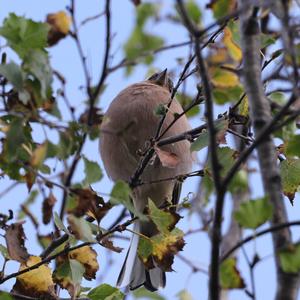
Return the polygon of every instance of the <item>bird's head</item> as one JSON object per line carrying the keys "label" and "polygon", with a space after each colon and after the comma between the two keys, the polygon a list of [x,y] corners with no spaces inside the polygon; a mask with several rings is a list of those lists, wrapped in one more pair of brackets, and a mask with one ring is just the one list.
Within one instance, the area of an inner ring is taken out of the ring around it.
{"label": "bird's head", "polygon": [[165,70],[159,73],[156,73],[149,77],[150,78],[146,79],[152,83],[165,88],[169,90],[170,93],[172,93],[173,89],[173,84],[172,80],[168,77],[168,73],[166,68]]}

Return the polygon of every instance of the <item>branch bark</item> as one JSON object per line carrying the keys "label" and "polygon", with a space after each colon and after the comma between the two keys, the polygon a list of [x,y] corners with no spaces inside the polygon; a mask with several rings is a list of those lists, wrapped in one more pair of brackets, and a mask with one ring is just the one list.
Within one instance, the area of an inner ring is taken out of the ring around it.
{"label": "branch bark", "polygon": [[[241,36],[241,45],[244,59],[243,72],[244,87],[249,100],[250,111],[250,115],[254,130],[255,136],[258,136],[264,128],[271,120],[270,106],[265,96],[261,78],[260,36],[259,27],[256,18],[257,9],[250,8],[242,14],[240,18],[241,22],[240,32]],[[283,200],[281,189],[281,179],[277,163],[277,157],[272,137],[268,134],[263,142],[257,146],[258,159],[262,177],[265,194],[269,196],[271,204],[273,205],[273,216],[271,222],[272,226],[284,223],[288,220],[285,206]],[[278,254],[278,250],[292,242],[290,230],[286,227],[279,231],[273,232],[272,234],[277,272],[277,285],[276,300],[295,300],[297,297],[298,284],[299,282],[298,277],[293,274],[288,274],[283,271],[280,265]],[[243,6],[242,0],[240,0],[238,5]]]}

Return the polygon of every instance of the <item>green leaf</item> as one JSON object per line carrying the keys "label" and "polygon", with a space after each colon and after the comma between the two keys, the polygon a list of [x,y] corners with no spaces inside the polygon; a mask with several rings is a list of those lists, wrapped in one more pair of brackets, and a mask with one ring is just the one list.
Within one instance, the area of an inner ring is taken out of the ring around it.
{"label": "green leaf", "polygon": [[43,50],[47,45],[47,37],[49,28],[48,24],[41,22],[34,22],[33,20],[18,16],[13,13],[11,13],[4,21],[3,25],[0,29],[0,35],[6,39],[9,46],[22,58],[32,49],[38,49]]}
{"label": "green leaf", "polygon": [[91,290],[88,294],[89,299],[94,300],[123,300],[125,296],[120,290],[107,284],[101,284],[101,285]]}
{"label": "green leaf", "polygon": [[10,259],[7,248],[1,244],[0,245],[0,252],[2,255],[4,259],[8,260]]}
{"label": "green leaf", "polygon": [[300,157],[300,135],[294,135],[286,142],[286,146],[285,155],[290,157],[292,156],[296,156]]}
{"label": "green leaf", "polygon": [[234,258],[229,258],[222,262],[221,266],[220,267],[220,275],[221,287],[224,289],[240,289],[245,287],[244,281],[241,276],[239,271],[237,270],[236,263],[236,259]]}
{"label": "green leaf", "polygon": [[160,103],[159,105],[155,107],[154,112],[155,115],[160,116],[164,116],[166,114],[167,110],[167,109],[164,104]]}
{"label": "green leaf", "polygon": [[44,51],[38,50],[31,50],[24,56],[24,63],[23,67],[25,71],[34,76],[35,80],[39,83],[38,87],[35,90],[38,95],[44,100],[46,100],[51,97],[51,90],[52,92],[51,86],[53,78],[52,77],[52,70],[49,63],[48,55]]}
{"label": "green leaf", "polygon": [[214,88],[213,91],[213,99],[216,104],[221,105],[222,105],[229,102],[237,102],[240,98],[243,92],[243,90],[241,86],[237,85],[233,87],[221,88]]}
{"label": "green leaf", "polygon": [[86,176],[84,180],[84,185],[89,185],[98,181],[100,181],[103,176],[101,169],[98,163],[93,161],[88,160],[86,157],[83,157],[84,165],[84,171]]}
{"label": "green leaf", "polygon": [[168,212],[166,212],[156,207],[155,203],[150,199],[148,200],[149,212],[149,216],[153,222],[154,222],[159,232],[163,233],[168,234],[174,225],[175,224],[177,223],[178,219],[176,216]]}
{"label": "green leaf", "polygon": [[251,200],[247,202],[241,204],[239,210],[235,212],[234,216],[236,220],[242,227],[247,228],[255,229],[270,219],[272,215],[273,210],[272,206],[266,196],[255,200]]}
{"label": "green leaf", "polygon": [[0,299],[3,300],[14,300],[14,299],[9,293],[2,291],[0,291]]}
{"label": "green leaf", "polygon": [[121,204],[123,205],[131,212],[136,216],[143,220],[146,220],[146,217],[141,213],[136,210],[133,205],[131,195],[131,190],[129,186],[126,182],[120,180],[116,182],[111,192],[110,197],[111,197],[110,202],[114,205]]}
{"label": "green leaf", "polygon": [[186,7],[187,12],[190,18],[192,19],[194,23],[199,24],[200,24],[201,20],[201,15],[202,17],[201,11],[199,7],[195,1],[193,0],[188,0],[185,5]]}
{"label": "green leaf", "polygon": [[91,226],[90,225],[88,221],[87,221],[82,217],[78,218],[73,215],[69,215],[67,219],[68,219],[68,222],[72,230],[71,230],[75,237],[79,240],[85,241],[86,242],[90,242],[92,243],[97,242],[93,235]]}
{"label": "green leaf", "polygon": [[137,17],[136,22],[138,27],[142,28],[145,24],[147,20],[151,17],[156,15],[158,11],[158,6],[154,4],[150,3],[144,3],[138,6],[136,11],[137,13]]}
{"label": "green leaf", "polygon": [[[209,145],[209,134],[207,130],[205,128],[199,135],[195,141],[191,144],[191,148],[189,149],[192,151],[199,151]],[[214,126],[216,131],[217,131],[217,136],[224,135],[226,131],[228,128],[228,120],[223,118],[224,119],[219,119],[214,122]]]}
{"label": "green leaf", "polygon": [[69,235],[71,235],[71,234],[67,228],[65,226],[57,213],[58,212],[54,212],[54,222],[57,228],[63,231]]}
{"label": "green leaf", "polygon": [[298,243],[299,244],[291,245],[288,249],[281,251],[280,250],[279,257],[281,266],[284,272],[289,273],[296,273],[298,274],[300,270],[300,244]]}
{"label": "green leaf", "polygon": [[138,289],[137,289],[132,292],[133,296],[137,299],[141,298],[143,299],[160,300],[165,300],[165,298],[157,292],[152,292],[143,287],[142,287]]}
{"label": "green leaf", "polygon": [[11,62],[9,63],[0,65],[0,74],[6,78],[13,86],[16,91],[20,91],[23,90],[24,81],[25,75],[20,66],[15,63],[16,62]]}
{"label": "green leaf", "polygon": [[[192,104],[193,100],[192,96],[189,95],[185,93],[177,93],[176,96],[177,101],[180,103],[184,110]],[[189,118],[192,117],[197,116],[200,111],[200,107],[198,104],[187,111],[185,115]]]}
{"label": "green leaf", "polygon": [[210,1],[213,3],[209,5],[212,8],[214,16],[217,19],[219,19],[223,17],[228,15],[234,7],[235,5],[235,0],[219,0],[217,1]]}
{"label": "green leaf", "polygon": [[57,268],[54,272],[53,276],[58,280],[66,281],[66,280],[75,286],[80,284],[82,280],[83,275],[85,271],[84,267],[81,263],[74,259],[69,259],[59,266]]}
{"label": "green leaf", "polygon": [[300,159],[292,158],[288,158],[280,163],[280,171],[282,180],[283,190],[284,194],[288,197],[292,204],[297,190],[300,184]]}

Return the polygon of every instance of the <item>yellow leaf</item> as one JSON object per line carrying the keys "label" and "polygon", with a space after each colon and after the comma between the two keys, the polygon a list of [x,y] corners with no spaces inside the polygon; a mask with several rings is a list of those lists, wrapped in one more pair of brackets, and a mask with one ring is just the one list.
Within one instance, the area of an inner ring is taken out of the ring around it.
{"label": "yellow leaf", "polygon": [[248,98],[246,95],[240,104],[239,107],[239,114],[246,117],[249,115],[249,107]]}
{"label": "yellow leaf", "polygon": [[59,11],[59,12],[52,14],[48,14],[47,18],[47,22],[54,27],[55,27],[56,30],[65,35],[68,34],[69,30],[70,30],[71,20],[70,16],[69,16],[63,11]]}
{"label": "yellow leaf", "polygon": [[226,27],[224,30],[223,42],[226,47],[228,50],[230,56],[236,61],[241,61],[242,57],[242,52],[240,48],[234,41],[232,35],[232,33],[229,28]]}
{"label": "yellow leaf", "polygon": [[[54,286],[51,269],[45,264],[38,267],[38,268],[17,276],[17,280],[13,290],[21,293],[28,296],[34,297],[38,297],[47,296],[51,299],[55,299]],[[26,262],[27,263],[22,263],[20,267],[20,271],[41,262],[41,258],[37,256],[30,256]]]}
{"label": "yellow leaf", "polygon": [[225,88],[234,87],[238,85],[239,83],[239,79],[237,75],[232,72],[218,68],[213,73],[212,79],[211,79],[214,86],[216,87]]}
{"label": "yellow leaf", "polygon": [[208,60],[209,65],[218,65],[228,61],[228,52],[226,48],[224,46],[223,48],[219,48],[214,50],[215,51],[210,51],[213,52],[209,55]]}
{"label": "yellow leaf", "polygon": [[76,260],[82,264],[84,266],[85,270],[84,277],[89,280],[94,279],[97,271],[98,271],[99,267],[99,265],[97,259],[97,255],[96,251],[89,246],[85,246],[78,249],[74,250],[69,253],[69,257]]}
{"label": "yellow leaf", "polygon": [[44,144],[39,145],[34,151],[31,157],[31,159],[30,163],[32,167],[39,167],[43,162],[46,156],[47,152],[48,144],[46,143],[42,143]]}

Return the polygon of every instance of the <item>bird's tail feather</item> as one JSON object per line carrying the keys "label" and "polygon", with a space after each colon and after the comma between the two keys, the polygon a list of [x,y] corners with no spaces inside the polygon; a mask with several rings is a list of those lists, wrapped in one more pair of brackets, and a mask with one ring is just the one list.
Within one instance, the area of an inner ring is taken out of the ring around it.
{"label": "bird's tail feather", "polygon": [[[166,282],[165,273],[158,267],[148,270],[147,271],[145,267],[138,257],[137,252],[138,245],[139,241],[139,237],[137,234],[133,234],[131,240],[129,249],[119,275],[117,282],[117,286],[124,287],[129,287],[130,291],[136,289],[143,285],[150,291],[154,291],[161,287],[164,287]],[[140,232],[140,223],[139,221],[134,224],[133,232]]]}

